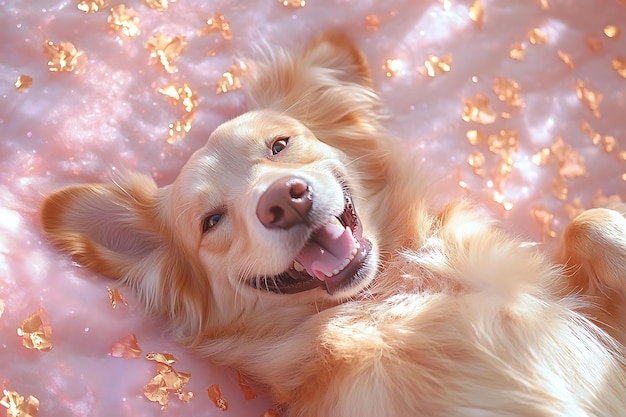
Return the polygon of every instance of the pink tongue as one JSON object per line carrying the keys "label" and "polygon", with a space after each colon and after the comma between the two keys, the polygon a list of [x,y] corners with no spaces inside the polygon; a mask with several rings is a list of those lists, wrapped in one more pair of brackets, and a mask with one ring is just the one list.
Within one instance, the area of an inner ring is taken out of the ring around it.
{"label": "pink tongue", "polygon": [[328,223],[314,234],[307,245],[302,250],[296,259],[306,270],[309,275],[313,276],[322,281],[328,278],[327,273],[332,275],[334,270],[338,269],[342,264],[351,254],[355,246],[351,230],[335,223]]}

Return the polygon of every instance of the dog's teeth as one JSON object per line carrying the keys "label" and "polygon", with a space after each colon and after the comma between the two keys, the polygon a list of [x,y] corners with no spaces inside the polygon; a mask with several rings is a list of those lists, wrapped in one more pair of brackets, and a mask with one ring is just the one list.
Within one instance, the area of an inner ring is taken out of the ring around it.
{"label": "dog's teeth", "polygon": [[297,272],[301,272],[305,270],[305,269],[299,262],[295,261],[294,260],[293,266],[293,270],[294,268]]}

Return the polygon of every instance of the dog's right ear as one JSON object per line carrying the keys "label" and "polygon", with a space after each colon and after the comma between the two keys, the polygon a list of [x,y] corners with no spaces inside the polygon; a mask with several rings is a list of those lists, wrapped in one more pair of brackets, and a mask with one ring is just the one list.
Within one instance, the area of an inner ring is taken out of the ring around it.
{"label": "dog's right ear", "polygon": [[158,210],[158,189],[151,178],[135,174],[123,176],[116,184],[93,184],[73,186],[56,191],[45,198],[41,208],[41,219],[43,228],[48,238],[64,251],[72,255],[77,262],[97,272],[116,279],[124,278],[129,279],[139,274],[138,269],[159,250],[161,241]]}

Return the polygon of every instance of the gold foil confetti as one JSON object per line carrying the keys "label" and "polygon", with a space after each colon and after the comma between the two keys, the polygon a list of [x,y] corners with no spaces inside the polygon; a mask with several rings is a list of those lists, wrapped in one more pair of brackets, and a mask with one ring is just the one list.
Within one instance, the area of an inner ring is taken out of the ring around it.
{"label": "gold foil confetti", "polygon": [[493,193],[492,197],[493,201],[497,203],[502,206],[505,211],[510,211],[513,207],[513,203],[509,201],[505,200],[504,196],[500,191],[496,190]]}
{"label": "gold foil confetti", "polygon": [[586,210],[581,201],[580,198],[574,198],[570,203],[566,203],[564,207],[565,212],[569,219],[573,219],[582,213]]}
{"label": "gold foil confetti", "polygon": [[469,17],[472,21],[476,23],[479,29],[482,30],[484,23],[484,11],[483,6],[481,0],[475,0],[469,10]]}
{"label": "gold foil confetti", "polygon": [[15,85],[16,89],[20,92],[24,92],[25,91],[32,86],[32,77],[31,77],[27,75],[19,75],[15,83]]}
{"label": "gold foil confetti", "polygon": [[480,177],[484,177],[485,175],[484,167],[485,161],[485,156],[479,151],[474,151],[468,155],[467,159],[467,163],[472,167],[474,174]]}
{"label": "gold foil confetti", "polygon": [[286,7],[299,8],[304,8],[306,4],[305,0],[278,0],[279,3]]}
{"label": "gold foil confetti", "polygon": [[120,33],[130,38],[136,37],[141,34],[139,27],[139,19],[136,12],[132,8],[128,7],[123,4],[119,4],[112,7],[110,11],[110,14],[107,19],[108,28],[113,32]]}
{"label": "gold foil confetti", "polygon": [[623,202],[620,196],[616,194],[609,196],[605,195],[602,189],[598,189],[592,196],[592,207],[596,208],[601,207],[606,207],[611,204],[616,203],[621,203]]}
{"label": "gold foil confetti", "polygon": [[556,238],[556,233],[553,229],[554,214],[550,212],[542,205],[539,205],[532,208],[530,213],[532,218],[541,226],[541,231],[542,239],[545,239],[545,237]]}
{"label": "gold foil confetti", "polygon": [[516,43],[511,46],[509,53],[510,57],[518,61],[523,61],[525,57],[525,48],[523,44],[521,43]]}
{"label": "gold foil confetti", "polygon": [[513,107],[518,108],[522,107],[524,103],[520,96],[520,89],[519,85],[516,81],[502,77],[497,77],[494,81],[493,86],[493,90],[500,100]]}
{"label": "gold foil confetti", "polygon": [[500,156],[504,159],[508,159],[511,158],[512,154],[518,151],[518,133],[516,129],[512,129],[506,130],[502,129],[496,134],[488,136],[488,146],[490,151]]}
{"label": "gold foil confetti", "polygon": [[81,11],[88,13],[94,13],[109,6],[110,0],[79,0],[77,3],[77,8]]}
{"label": "gold foil confetti", "polygon": [[247,71],[247,67],[245,63],[241,62],[238,64],[233,64],[229,69],[229,70],[223,73],[217,84],[216,94],[221,94],[236,90],[241,88],[241,84],[240,77],[242,75]]}
{"label": "gold foil confetti", "polygon": [[585,133],[588,137],[593,139],[596,134],[590,124],[585,120],[581,120],[580,125],[581,130]]}
{"label": "gold foil confetti", "polygon": [[216,407],[223,411],[228,411],[228,403],[222,396],[220,385],[214,384],[208,387],[208,396],[210,400],[214,403]]}
{"label": "gold foil confetti", "polygon": [[568,192],[568,188],[566,180],[562,175],[557,175],[555,179],[553,180],[551,188],[552,194],[558,199],[563,201],[567,199]]}
{"label": "gold foil confetti", "polygon": [[608,38],[614,39],[618,39],[621,34],[621,29],[618,27],[614,25],[608,25],[604,27],[603,32]]}
{"label": "gold foil confetti", "polygon": [[252,400],[258,397],[257,396],[257,395],[249,384],[247,380],[243,374],[239,373],[238,374],[238,380],[240,388],[244,396],[245,401],[246,400]]}
{"label": "gold foil confetti", "polygon": [[557,54],[558,56],[564,64],[568,66],[571,70],[575,69],[575,66],[572,59],[570,55],[558,49]]}
{"label": "gold foil confetti", "polygon": [[577,97],[590,109],[593,115],[597,118],[601,117],[600,116],[599,106],[603,99],[603,93],[593,90],[589,88],[584,84],[582,80],[577,79],[575,85]]}
{"label": "gold foil confetti", "polygon": [[382,67],[387,77],[390,78],[394,77],[399,71],[401,68],[402,64],[400,60],[398,59],[387,59],[385,63]]}
{"label": "gold foil confetti", "polygon": [[593,52],[598,52],[602,50],[603,48],[602,42],[600,38],[593,36],[589,36],[585,38],[585,43],[589,49]]}
{"label": "gold foil confetti", "polygon": [[365,16],[365,27],[367,31],[371,31],[373,32],[378,31],[380,23],[379,17],[378,16],[374,14],[370,14],[370,15]]}
{"label": "gold foil confetti", "polygon": [[173,105],[182,105],[183,111],[182,117],[178,121],[169,124],[169,128],[167,138],[167,142],[172,144],[184,138],[185,135],[191,130],[192,124],[197,112],[197,99],[195,94],[189,85],[185,83],[182,87],[178,87],[171,85],[158,89],[160,93],[170,98]]}
{"label": "gold foil confetti", "polygon": [[176,1],[174,0],[142,0],[145,5],[155,10],[160,11],[164,11],[168,9],[170,5],[170,3],[174,3]]}
{"label": "gold foil confetti", "polygon": [[469,187],[469,186],[465,180],[463,173],[463,172],[460,166],[457,166],[455,171],[455,175],[459,186],[468,196],[470,192]]}
{"label": "gold foil confetti", "polygon": [[112,308],[115,309],[117,306],[118,301],[126,306],[128,305],[128,303],[126,299],[122,296],[118,288],[111,289],[108,285],[106,288]]}
{"label": "gold foil confetti", "polygon": [[539,4],[540,8],[542,11],[546,11],[550,9],[550,5],[549,0],[539,0]]}
{"label": "gold foil confetti", "polygon": [[548,165],[551,161],[552,160],[551,156],[551,152],[550,148],[545,148],[543,149],[532,156],[532,160],[536,165],[541,166]]}
{"label": "gold foil confetti", "polygon": [[483,143],[487,143],[488,135],[484,132],[485,131],[474,129],[466,131],[466,136],[471,145],[478,145]]}
{"label": "gold foil confetti", "polygon": [[615,150],[617,145],[617,141],[615,137],[610,135],[606,135],[608,136],[602,136],[600,142],[603,148],[603,149],[606,153],[610,153],[614,151]]}
{"label": "gold foil confetti", "polygon": [[548,39],[547,35],[543,31],[538,28],[533,28],[529,31],[528,36],[528,38],[531,44],[535,45],[544,44],[548,41]]}
{"label": "gold foil confetti", "polygon": [[279,413],[275,410],[274,409],[270,409],[265,412],[264,413],[261,417],[281,417]]}
{"label": "gold foil confetti", "polygon": [[555,157],[559,164],[559,175],[569,179],[588,175],[588,173],[585,166],[583,157],[574,149],[566,143],[565,143],[561,137],[557,137],[554,143],[550,146],[550,150],[553,156]]}
{"label": "gold foil confetti", "polygon": [[450,72],[452,63],[452,55],[446,55],[441,57],[430,55],[424,63],[423,67],[421,67],[417,70],[422,74],[430,77],[434,77],[438,75],[443,74]]}
{"label": "gold foil confetti", "polygon": [[22,339],[23,346],[29,349],[34,349],[46,352],[52,350],[52,330],[50,324],[48,323],[47,316],[45,309],[43,307],[23,321],[21,327],[17,329],[17,333]]}
{"label": "gold foil confetti", "polygon": [[77,75],[81,75],[85,73],[88,61],[84,52],[79,50],[70,42],[61,42],[58,45],[48,39],[45,39],[42,46],[44,53],[48,59],[48,69],[52,72],[71,72]]}
{"label": "gold foil confetti", "polygon": [[621,57],[617,57],[612,60],[611,63],[612,68],[623,78],[626,78],[626,59],[625,59]]}
{"label": "gold foil confetti", "polygon": [[0,400],[0,405],[7,409],[6,416],[9,417],[32,417],[36,416],[39,410],[39,400],[32,396],[28,396],[26,399],[17,392],[3,389],[3,396]]}
{"label": "gold foil confetti", "polygon": [[130,334],[112,345],[111,351],[111,355],[115,357],[128,359],[137,358],[141,355],[141,350],[138,344],[136,336],[134,334]]}
{"label": "gold foil confetti", "polygon": [[200,30],[200,35],[208,35],[214,33],[220,33],[223,39],[228,40],[232,40],[232,32],[230,26],[230,24],[221,13],[215,12],[213,17],[209,18],[206,23],[206,26]]}
{"label": "gold foil confetti", "polygon": [[488,97],[480,93],[472,98],[464,99],[463,102],[464,107],[463,110],[462,119],[467,122],[471,121],[482,124],[490,124],[495,122],[497,115],[490,106]]}
{"label": "gold foil confetti", "polygon": [[149,38],[145,45],[149,52],[152,59],[161,64],[166,71],[171,74],[178,71],[178,67],[174,64],[174,60],[183,53],[185,52],[187,45],[186,37],[183,35],[170,36],[158,32]]}
{"label": "gold foil confetti", "polygon": [[169,402],[169,394],[175,394],[182,402],[189,402],[193,397],[193,393],[184,390],[184,387],[192,375],[187,373],[178,372],[170,365],[177,362],[172,354],[148,353],[145,358],[157,362],[157,373],[144,388],[144,396],[151,401],[160,403],[162,410],[166,410]]}
{"label": "gold foil confetti", "polygon": [[452,4],[452,0],[440,0],[442,4],[442,8],[445,10],[449,10],[451,8]]}

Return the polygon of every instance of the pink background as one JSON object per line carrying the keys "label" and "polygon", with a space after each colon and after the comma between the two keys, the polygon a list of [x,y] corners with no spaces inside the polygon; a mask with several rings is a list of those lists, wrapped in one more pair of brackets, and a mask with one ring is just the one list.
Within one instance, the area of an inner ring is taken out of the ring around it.
{"label": "pink background", "polygon": [[[447,11],[440,0],[309,0],[303,8],[286,7],[277,1],[229,1],[179,0],[162,13],[151,9],[139,1],[124,2],[138,13],[141,35],[131,40],[106,30],[108,9],[90,15],[78,10],[74,1],[27,2],[8,0],[0,2],[0,295],[6,307],[0,319],[0,386],[41,401],[39,416],[151,416],[160,414],[159,405],[144,398],[143,387],[155,375],[155,364],[142,358],[146,352],[171,352],[179,359],[173,368],[192,375],[187,387],[196,397],[186,404],[172,396],[166,415],[259,417],[272,405],[264,397],[245,402],[233,371],[217,368],[170,342],[158,319],[145,317],[129,291],[121,289],[130,304],[112,309],[105,288],[112,282],[78,267],[43,240],[37,215],[41,195],[63,185],[107,180],[112,172],[123,167],[151,173],[159,184],[169,184],[190,154],[204,143],[215,126],[247,109],[241,90],[215,95],[218,80],[239,55],[243,57],[260,38],[273,45],[299,48],[320,31],[331,28],[346,30],[364,50],[372,66],[374,81],[392,114],[387,124],[435,175],[442,199],[463,196],[457,177],[460,171],[471,190],[470,196],[491,212],[512,232],[530,240],[545,241],[547,251],[556,243],[530,214],[533,207],[543,205],[554,217],[552,227],[558,236],[569,219],[564,206],[578,197],[584,207],[591,207],[594,193],[601,189],[605,195],[626,198],[626,161],[620,151],[626,151],[626,80],[610,67],[613,59],[626,56],[626,6],[624,0],[550,0],[546,11],[534,0],[483,0],[484,26],[482,30],[467,15],[472,2],[453,0]],[[493,188],[489,186],[498,157],[484,145],[472,146],[465,136],[468,129],[481,129],[491,135],[502,129],[517,129],[520,149],[513,153],[513,173],[502,189],[505,200],[513,205],[509,212],[493,201]],[[567,180],[568,194],[564,201],[556,198],[551,191],[559,164],[537,166],[531,156],[552,144],[558,135],[582,156],[588,175]],[[162,86],[187,82],[198,97],[198,111],[189,134],[173,145],[166,142],[167,125],[179,119],[182,111],[156,90]],[[87,54],[89,62],[84,76],[49,71],[41,46],[46,37],[56,43],[70,41]],[[174,61],[180,70],[172,75],[152,63],[144,45],[153,32],[187,36],[188,50]],[[53,333],[53,349],[49,352],[26,350],[16,332],[23,320],[41,307],[46,308]],[[512,114],[488,125],[462,121],[463,100],[484,93],[495,111]],[[517,110],[499,101],[493,91],[493,80],[500,75],[519,82],[524,107]],[[144,353],[137,360],[110,357],[111,344],[134,332]],[[430,78],[417,71],[429,55],[453,55],[451,72]],[[227,41],[219,34],[197,35],[216,11],[230,22],[233,38]],[[576,95],[576,80],[603,94],[598,119]],[[616,137],[618,148],[608,153],[580,129],[581,119],[589,122],[595,132]],[[230,410],[223,414],[207,397],[207,387],[219,383]],[[484,178],[475,175],[465,159],[477,149],[486,157]],[[21,73],[33,76],[33,85],[21,93],[13,85]],[[529,29],[540,28],[548,37],[546,44],[530,44]],[[525,45],[525,59],[517,62],[508,53],[516,41]],[[388,78],[383,67],[387,59],[399,59],[399,71]],[[601,39],[602,51],[594,52],[584,42],[589,35]],[[611,39],[602,32],[606,25],[615,25],[625,33]],[[377,30],[367,30],[365,16],[376,15],[381,22]],[[560,50],[570,55],[576,68],[570,69],[556,54]]]}

